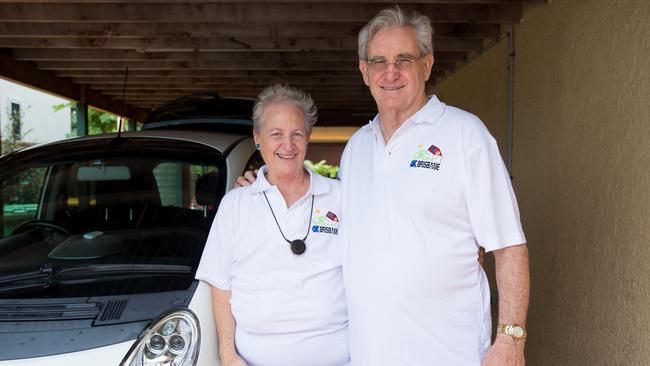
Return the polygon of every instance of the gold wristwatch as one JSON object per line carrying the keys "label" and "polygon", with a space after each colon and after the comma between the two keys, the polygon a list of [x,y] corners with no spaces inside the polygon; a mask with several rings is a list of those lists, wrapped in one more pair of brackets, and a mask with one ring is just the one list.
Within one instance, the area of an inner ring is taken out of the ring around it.
{"label": "gold wristwatch", "polygon": [[511,337],[515,340],[521,340],[525,339],[527,334],[525,328],[519,325],[515,324],[499,324],[497,328],[497,333],[502,333],[507,335]]}

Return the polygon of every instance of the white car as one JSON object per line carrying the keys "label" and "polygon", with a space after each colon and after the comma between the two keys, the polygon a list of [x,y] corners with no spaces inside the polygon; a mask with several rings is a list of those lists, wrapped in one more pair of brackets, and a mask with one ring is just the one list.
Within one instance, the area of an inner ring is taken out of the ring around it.
{"label": "white car", "polygon": [[221,197],[244,171],[258,165],[260,160],[249,132],[250,119],[250,102],[241,116],[234,114],[216,120],[208,115],[184,115],[174,112],[196,101],[165,109],[146,124],[144,131],[83,137],[23,149],[0,158],[0,345],[0,365],[58,365],[127,366],[140,365],[219,366],[217,342],[208,285],[193,279],[210,226]]}

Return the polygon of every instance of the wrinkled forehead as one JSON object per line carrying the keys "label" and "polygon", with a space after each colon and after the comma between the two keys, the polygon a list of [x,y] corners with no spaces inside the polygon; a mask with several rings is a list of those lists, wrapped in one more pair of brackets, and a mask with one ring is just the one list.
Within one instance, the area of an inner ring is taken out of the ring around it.
{"label": "wrinkled forehead", "polygon": [[299,107],[289,102],[273,102],[266,105],[261,116],[261,127],[264,129],[271,129],[275,128],[286,129],[295,129],[306,130],[306,117]]}
{"label": "wrinkled forehead", "polygon": [[417,58],[420,54],[420,50],[417,37],[413,28],[406,26],[393,26],[379,30],[375,33],[368,43],[367,50],[368,58],[381,57],[412,56]]}

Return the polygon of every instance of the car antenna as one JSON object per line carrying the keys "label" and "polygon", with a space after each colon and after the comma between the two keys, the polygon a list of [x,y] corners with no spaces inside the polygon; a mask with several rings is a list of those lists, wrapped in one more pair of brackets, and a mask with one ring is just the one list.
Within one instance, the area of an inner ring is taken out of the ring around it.
{"label": "car antenna", "polygon": [[119,117],[118,126],[117,136],[110,141],[110,144],[122,144],[123,142],[123,138],[122,140],[121,133],[123,124],[125,103],[126,95],[126,91],[128,75],[128,67],[126,67],[125,71],[123,87],[123,91],[122,104],[121,112]]}

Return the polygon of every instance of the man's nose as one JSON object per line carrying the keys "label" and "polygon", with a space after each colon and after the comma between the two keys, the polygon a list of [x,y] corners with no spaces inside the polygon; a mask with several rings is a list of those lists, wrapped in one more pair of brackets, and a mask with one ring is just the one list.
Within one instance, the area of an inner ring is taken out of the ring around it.
{"label": "man's nose", "polygon": [[395,63],[389,63],[386,69],[384,74],[386,79],[397,79],[399,76],[400,72]]}

